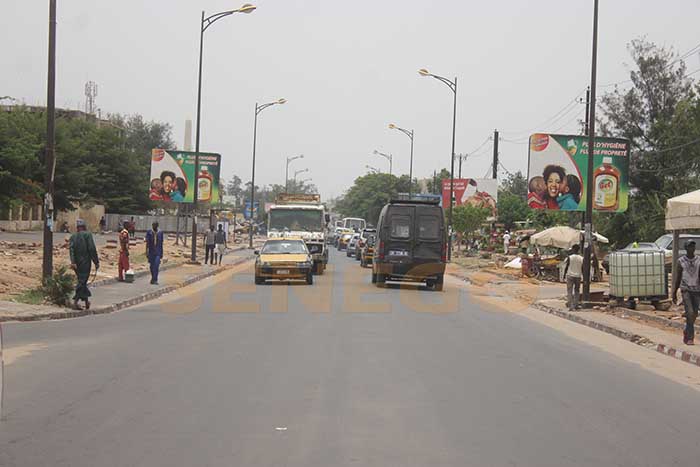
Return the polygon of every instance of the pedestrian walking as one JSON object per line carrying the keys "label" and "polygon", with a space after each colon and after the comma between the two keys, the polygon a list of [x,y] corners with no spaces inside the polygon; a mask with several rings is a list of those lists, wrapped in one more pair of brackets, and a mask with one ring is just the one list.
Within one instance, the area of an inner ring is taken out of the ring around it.
{"label": "pedestrian walking", "polygon": [[100,233],[104,233],[106,230],[106,221],[105,216],[101,216],[101,218],[99,222],[100,229]]}
{"label": "pedestrian walking", "polygon": [[146,254],[150,266],[151,278],[151,285],[158,285],[158,278],[160,263],[163,256],[163,232],[159,230],[159,222],[153,222],[152,227],[153,228],[146,233]]}
{"label": "pedestrian walking", "polygon": [[206,232],[204,236],[205,256],[205,264],[208,264],[211,257],[211,263],[213,266],[216,262],[215,253],[215,248],[216,244],[215,240],[216,234],[214,227],[214,225],[210,225],[210,231]]}
{"label": "pedestrian walking", "polygon": [[582,277],[583,261],[583,257],[579,254],[580,246],[577,244],[572,246],[570,253],[567,259],[564,273],[567,289],[567,306],[570,311],[580,308],[580,289]]}
{"label": "pedestrian walking", "polygon": [[76,223],[76,232],[71,235],[69,242],[69,250],[71,266],[77,277],[77,282],[75,292],[73,299],[73,305],[75,309],[81,309],[79,302],[82,299],[85,303],[85,309],[90,309],[90,303],[89,299],[91,293],[88,287],[88,281],[90,276],[92,263],[97,271],[99,268],[99,259],[92,234],[86,230],[86,224],[82,219],[78,219]]}
{"label": "pedestrian walking", "polygon": [[508,254],[509,247],[511,238],[509,231],[506,231],[504,235],[503,236],[504,254]]}
{"label": "pedestrian walking", "polygon": [[226,232],[223,231],[223,225],[219,223],[218,229],[215,235],[216,252],[215,257],[215,263],[218,255],[218,264],[221,265],[223,256],[227,247]]}
{"label": "pedestrian walking", "polygon": [[119,253],[118,268],[118,279],[121,283],[125,281],[124,273],[130,269],[129,258],[129,248],[130,236],[128,230],[124,227],[118,234]]}
{"label": "pedestrian walking", "polygon": [[700,260],[695,254],[696,244],[694,240],[690,240],[685,243],[686,254],[678,260],[679,271],[675,281],[672,294],[672,302],[677,305],[677,292],[680,287],[684,308],[684,315],[686,319],[686,324],[684,332],[684,343],[688,345],[694,345],[694,336],[695,332],[694,325],[700,305]]}
{"label": "pedestrian walking", "polygon": [[130,218],[129,225],[129,229],[128,227],[129,233],[131,238],[135,238],[135,231],[136,225],[134,217],[133,216]]}

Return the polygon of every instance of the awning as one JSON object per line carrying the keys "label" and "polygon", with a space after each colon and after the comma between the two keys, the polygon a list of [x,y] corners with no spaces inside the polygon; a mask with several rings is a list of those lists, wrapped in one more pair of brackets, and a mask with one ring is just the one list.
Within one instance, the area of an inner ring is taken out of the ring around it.
{"label": "awning", "polygon": [[[556,226],[535,234],[530,237],[530,243],[533,245],[548,246],[565,249],[569,249],[574,245],[580,243],[583,237],[583,231],[578,230],[567,226]],[[595,240],[601,243],[608,243],[608,239],[597,233],[593,233]]]}
{"label": "awning", "polygon": [[696,190],[667,200],[665,224],[666,230],[673,231],[673,230],[700,229],[700,190]]}

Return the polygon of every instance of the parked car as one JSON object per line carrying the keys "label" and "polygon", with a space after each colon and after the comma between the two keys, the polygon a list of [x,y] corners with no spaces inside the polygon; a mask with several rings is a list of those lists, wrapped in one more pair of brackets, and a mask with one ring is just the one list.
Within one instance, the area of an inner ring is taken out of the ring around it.
{"label": "parked car", "polygon": [[313,261],[305,242],[299,238],[276,238],[267,240],[259,251],[255,251],[256,256],[255,269],[255,284],[263,284],[268,280],[305,280],[308,285],[313,284]]}
{"label": "parked car", "polygon": [[376,228],[367,228],[362,231],[358,240],[358,243],[355,249],[355,256],[356,260],[360,261],[361,257],[361,251],[363,247],[364,247],[369,236],[373,236],[376,235]]}
{"label": "parked car", "polygon": [[436,201],[398,200],[385,205],[381,211],[377,228],[377,243],[375,249],[372,268],[372,282],[381,285],[388,280],[399,281],[422,282],[438,291],[443,290],[444,274],[446,265],[447,243],[443,210]]}
{"label": "parked car", "polygon": [[360,233],[357,233],[353,234],[348,243],[346,250],[346,255],[347,257],[351,257],[355,255],[356,250],[358,241],[360,237]]}
{"label": "parked car", "polygon": [[363,245],[360,249],[360,264],[362,268],[367,267],[373,262],[374,252],[376,241],[376,234],[369,234]]}

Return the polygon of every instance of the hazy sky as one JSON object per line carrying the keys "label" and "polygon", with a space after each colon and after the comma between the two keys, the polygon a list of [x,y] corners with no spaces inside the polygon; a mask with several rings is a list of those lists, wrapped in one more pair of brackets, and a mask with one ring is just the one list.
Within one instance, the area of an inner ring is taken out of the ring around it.
{"label": "hazy sky", "polygon": [[[325,198],[343,193],[368,164],[388,171],[388,162],[372,153],[374,149],[394,154],[394,173],[409,173],[409,140],[400,133],[386,128],[390,121],[415,131],[414,177],[425,177],[450,163],[452,95],[446,85],[416,73],[421,66],[446,77],[458,77],[457,153],[472,152],[498,128],[503,138],[521,142],[531,130],[577,132],[585,106],[574,106],[553,122],[544,122],[568,104],[589,83],[593,0],[416,1],[412,0],[258,0],[256,12],[221,19],[205,33],[202,123],[202,150],[222,153],[225,179],[236,173],[245,181],[250,180],[254,105],[285,97],[289,103],[267,109],[259,116],[257,183],[284,183],[285,156],[303,153],[306,159],[294,162],[291,170],[306,168]],[[178,147],[184,146],[184,120],[195,118],[199,25],[202,8],[209,14],[241,6],[241,0],[124,0],[116,1],[58,0],[57,106],[84,108],[84,83],[90,79],[99,85],[97,104],[105,113],[141,113],[145,118],[172,123]],[[683,53],[700,43],[697,20],[700,16],[699,0],[600,0],[599,84],[627,80],[630,58],[625,47],[630,40],[642,36]],[[46,104],[46,80],[48,0],[1,0],[0,5],[0,96],[9,95],[31,104]],[[527,146],[501,141],[501,161],[508,170],[526,169]],[[464,165],[463,176],[483,177],[491,162],[491,141]],[[687,59],[688,71],[700,68],[700,54]]]}

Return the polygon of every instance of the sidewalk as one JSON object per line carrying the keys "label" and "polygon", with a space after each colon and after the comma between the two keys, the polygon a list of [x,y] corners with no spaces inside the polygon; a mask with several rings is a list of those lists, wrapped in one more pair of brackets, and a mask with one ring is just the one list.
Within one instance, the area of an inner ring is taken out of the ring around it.
{"label": "sidewalk", "polygon": [[159,285],[151,285],[149,274],[138,276],[132,284],[110,281],[92,285],[91,310],[76,310],[69,308],[30,305],[14,302],[0,301],[0,322],[11,321],[32,321],[52,319],[61,319],[113,312],[140,303],[151,300],[173,291],[224,271],[252,259],[250,249],[234,252],[229,252],[224,258],[221,266],[180,264],[176,267],[161,269],[159,276]]}
{"label": "sidewalk", "polygon": [[683,343],[683,331],[672,325],[665,325],[659,322],[653,325],[637,312],[619,309],[609,311],[599,310],[586,310],[571,312],[566,309],[565,300],[553,299],[547,299],[536,302],[534,306],[543,311],[563,318],[616,336],[639,345],[695,365],[700,366],[700,349],[696,346],[688,346]]}

